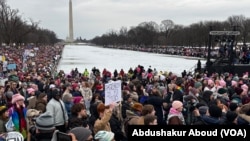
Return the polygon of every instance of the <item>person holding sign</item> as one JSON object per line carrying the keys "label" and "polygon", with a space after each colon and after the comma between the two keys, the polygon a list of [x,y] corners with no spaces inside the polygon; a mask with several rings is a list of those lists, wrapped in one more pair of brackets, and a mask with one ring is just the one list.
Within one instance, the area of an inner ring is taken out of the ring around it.
{"label": "person holding sign", "polygon": [[98,131],[103,130],[107,131],[111,131],[111,129],[109,121],[111,117],[113,110],[115,106],[114,102],[113,104],[112,102],[109,106],[105,106],[103,103],[99,103],[97,107],[98,115],[99,113],[99,118],[95,121],[93,131],[95,135]]}

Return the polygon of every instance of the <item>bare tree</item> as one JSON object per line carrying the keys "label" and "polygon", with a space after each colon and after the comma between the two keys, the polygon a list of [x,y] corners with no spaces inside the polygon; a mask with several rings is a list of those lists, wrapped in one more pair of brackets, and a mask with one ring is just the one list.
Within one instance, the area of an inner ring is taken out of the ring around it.
{"label": "bare tree", "polygon": [[173,21],[168,19],[169,20],[163,20],[160,25],[160,30],[165,33],[165,36],[168,42],[168,39],[171,34],[172,30],[174,27],[174,22]]}
{"label": "bare tree", "polygon": [[250,39],[250,19],[249,18],[247,19],[243,22],[243,26],[244,30],[242,30],[242,32],[243,44],[246,45],[247,39]]}
{"label": "bare tree", "polygon": [[20,18],[22,17],[18,15],[19,11],[20,10],[15,9],[11,9],[6,3],[5,0],[0,0],[0,20],[1,36],[3,40],[6,44],[16,43],[20,43],[24,41],[22,40],[24,37],[24,36],[33,31],[37,28],[38,24],[39,23],[36,23],[31,20],[28,22],[30,23],[29,25],[27,21],[24,21]]}
{"label": "bare tree", "polygon": [[121,44],[121,45],[125,45],[128,44],[127,35],[128,37],[128,29],[125,27],[121,27],[120,31],[119,32],[118,38]]}
{"label": "bare tree", "polygon": [[1,0],[0,3],[0,15],[1,31],[1,36],[4,42],[8,44],[11,42],[11,37],[14,31],[13,32],[12,25],[15,24],[15,20],[17,20],[17,15],[18,11],[16,10],[11,10],[9,6],[7,6],[5,0]]}

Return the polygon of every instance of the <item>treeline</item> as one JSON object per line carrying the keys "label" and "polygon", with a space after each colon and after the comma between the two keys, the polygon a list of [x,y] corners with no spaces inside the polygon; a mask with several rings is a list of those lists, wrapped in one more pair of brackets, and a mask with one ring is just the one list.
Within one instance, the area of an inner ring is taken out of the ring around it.
{"label": "treeline", "polygon": [[[119,46],[144,47],[167,46],[204,47],[207,47],[209,44],[209,40],[208,35],[211,30],[221,31],[225,30],[228,31],[235,30],[240,31],[240,35],[236,36],[234,43],[241,43],[245,44],[250,42],[250,18],[248,18],[243,15],[234,15],[229,17],[224,21],[202,21],[186,26],[175,24],[171,19],[164,20],[159,24],[153,21],[147,22],[143,22],[136,26],[128,28],[126,27],[121,27],[118,31],[112,30],[107,33],[103,34],[102,36],[98,36],[88,41],[80,39],[76,39],[76,42],[90,42],[97,45],[106,46],[111,46],[115,47]],[[40,22],[36,22],[31,19],[26,20],[19,14],[19,10],[15,9],[11,9],[6,3],[6,0],[0,0],[0,44],[4,43],[9,44],[15,43],[20,44],[24,43],[25,44],[29,43],[40,44],[53,44],[61,41],[53,31],[47,29],[43,29],[38,26]],[[230,38],[225,36],[212,36],[212,44],[214,45]]]}
{"label": "treeline", "polygon": [[[147,47],[164,46],[174,46],[197,47],[207,47],[209,44],[209,31],[213,30],[216,31],[225,31],[223,30],[230,31],[235,30],[240,31],[240,35],[236,36],[235,43],[244,43],[250,42],[250,18],[247,18],[243,15],[235,15],[229,17],[224,21],[202,21],[186,26],[176,24],[171,20],[164,20],[159,24],[153,21],[140,23],[138,26],[132,27],[130,29],[123,27],[118,31],[112,30],[105,34],[100,37],[96,37],[91,41],[95,44],[105,46],[114,46],[112,47],[123,46]],[[214,45],[225,40],[230,39],[230,37],[222,36],[212,36],[212,44]]]}
{"label": "treeline", "polygon": [[15,9],[11,9],[11,7],[6,4],[6,0],[0,0],[0,45],[3,43],[7,44],[7,45],[15,43],[16,44],[25,44],[29,43],[40,44],[53,44],[58,42],[58,40],[56,34],[52,31],[45,29],[39,28],[39,22],[35,22],[31,19],[27,20],[24,20],[22,16],[19,15],[19,10]]}

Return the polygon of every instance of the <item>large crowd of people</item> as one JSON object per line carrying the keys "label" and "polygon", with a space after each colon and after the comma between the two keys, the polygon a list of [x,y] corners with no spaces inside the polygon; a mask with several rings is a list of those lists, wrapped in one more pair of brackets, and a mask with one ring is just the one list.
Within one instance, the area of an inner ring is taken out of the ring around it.
{"label": "large crowd of people", "polygon": [[[8,137],[8,133],[17,132],[16,138],[21,136],[26,141],[57,141],[62,138],[66,139],[68,137],[73,141],[127,141],[127,138],[129,125],[183,125],[187,126],[198,125],[249,125],[250,121],[250,109],[249,76],[248,72],[244,73],[241,77],[236,74],[231,74],[227,72],[221,74],[215,73],[209,76],[206,72],[184,73],[179,77],[173,72],[165,72],[140,65],[130,68],[128,72],[118,68],[113,72],[106,69],[100,70],[95,66],[90,70],[85,69],[84,72],[79,72],[77,68],[72,68],[71,74],[67,74],[62,70],[57,70],[57,65],[64,47],[60,45],[50,46],[30,46],[8,47],[1,47],[0,54],[2,57],[0,73],[2,78],[0,88],[0,136],[3,141]],[[117,81],[121,80],[121,101],[105,105],[105,85],[111,81]]]}

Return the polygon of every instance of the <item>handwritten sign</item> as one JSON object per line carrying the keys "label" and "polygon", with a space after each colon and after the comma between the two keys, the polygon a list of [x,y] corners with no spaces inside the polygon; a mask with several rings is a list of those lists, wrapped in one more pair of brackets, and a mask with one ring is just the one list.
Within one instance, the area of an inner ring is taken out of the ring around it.
{"label": "handwritten sign", "polygon": [[121,89],[121,82],[120,80],[118,81],[112,81],[109,83],[105,84],[105,105],[108,105],[114,102],[118,102],[121,101],[121,94],[122,96]]}

